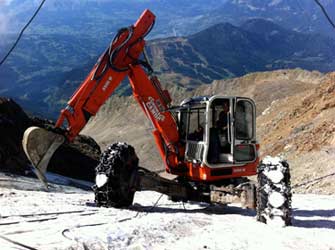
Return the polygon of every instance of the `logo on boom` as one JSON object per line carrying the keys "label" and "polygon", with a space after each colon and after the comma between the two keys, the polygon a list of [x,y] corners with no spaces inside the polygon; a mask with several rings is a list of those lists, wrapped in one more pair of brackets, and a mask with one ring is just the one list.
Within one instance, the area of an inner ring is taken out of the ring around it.
{"label": "logo on boom", "polygon": [[108,79],[104,84],[102,88],[103,91],[107,91],[106,90],[109,86],[112,80],[112,79],[111,75],[109,78],[108,76]]}
{"label": "logo on boom", "polygon": [[155,101],[151,96],[150,98],[149,96],[148,101],[146,104],[147,107],[150,111],[156,120],[160,121],[164,121],[165,117],[166,116],[162,115],[157,107],[156,103],[155,105]]}

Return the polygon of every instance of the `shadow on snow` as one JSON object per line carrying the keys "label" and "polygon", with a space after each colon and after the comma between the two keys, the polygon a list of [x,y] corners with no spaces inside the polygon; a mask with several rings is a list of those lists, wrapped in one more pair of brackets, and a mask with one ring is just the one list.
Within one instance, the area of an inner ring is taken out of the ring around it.
{"label": "shadow on snow", "polygon": [[[331,229],[335,229],[335,220],[328,219],[328,218],[335,217],[335,209],[332,209],[328,210],[294,210],[293,212],[293,216],[297,218],[293,218],[293,226],[305,228],[320,228]],[[324,217],[322,218],[310,219],[312,217]],[[299,217],[309,217],[309,219],[305,219]]]}
{"label": "shadow on snow", "polygon": [[182,203],[174,203],[170,204],[160,204],[156,206],[143,206],[139,204],[135,204],[128,208],[131,210],[148,213],[193,213],[216,214],[238,214],[238,215],[254,217],[256,215],[255,211],[248,209],[244,209],[239,207],[229,206],[212,205],[201,203],[196,203],[201,208],[185,208]]}

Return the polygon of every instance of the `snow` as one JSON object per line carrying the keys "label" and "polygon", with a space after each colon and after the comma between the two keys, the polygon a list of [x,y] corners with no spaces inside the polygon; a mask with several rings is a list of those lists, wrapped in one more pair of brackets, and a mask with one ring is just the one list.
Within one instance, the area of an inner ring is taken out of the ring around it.
{"label": "snow", "polygon": [[266,156],[265,158],[264,156],[263,162],[262,160],[263,164],[269,165],[267,164],[274,165],[281,165],[281,163],[283,160],[282,158],[277,156],[277,157]]}
{"label": "snow", "polygon": [[[92,192],[62,185],[52,184],[49,192],[41,191],[42,186],[36,179],[12,177],[0,174],[0,249],[27,249],[9,242],[1,237],[7,238],[36,249],[86,249],[103,249],[107,250],[116,249],[140,250],[145,249],[226,249],[285,249],[328,250],[335,249],[335,196],[307,195],[293,194],[293,226],[282,228],[263,224],[256,221],[254,212],[243,209],[236,205],[230,205],[225,207],[196,203],[171,202],[166,196],[153,192],[137,192],[135,196],[134,205],[128,209],[100,208],[94,205],[94,196]],[[152,206],[158,201],[157,207]]]}
{"label": "snow", "polygon": [[108,178],[106,175],[107,174],[102,173],[101,174],[97,174],[96,177],[96,184],[98,188],[102,187],[106,182],[107,184]]}
{"label": "snow", "polygon": [[281,182],[284,178],[284,173],[286,169],[286,167],[282,165],[283,160],[282,158],[277,156],[277,157],[266,156],[262,161],[262,163],[266,165],[270,165],[272,167],[268,167],[264,169],[264,173],[272,182],[276,184]]}
{"label": "snow", "polygon": [[280,171],[264,171],[264,174],[274,183],[278,183],[282,181],[284,177],[283,173],[279,170]]}
{"label": "snow", "polygon": [[272,192],[269,196],[269,202],[274,208],[278,208],[284,204],[285,200],[284,196],[281,193],[277,192],[273,191],[275,192]]}

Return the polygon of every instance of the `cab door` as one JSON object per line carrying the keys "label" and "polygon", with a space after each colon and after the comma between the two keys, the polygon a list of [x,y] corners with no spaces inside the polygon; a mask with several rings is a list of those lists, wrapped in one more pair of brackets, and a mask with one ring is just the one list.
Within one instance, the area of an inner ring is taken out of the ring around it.
{"label": "cab door", "polygon": [[232,139],[233,137],[233,154],[234,162],[239,163],[245,163],[254,161],[257,157],[256,152],[256,108],[255,104],[253,100],[248,98],[237,97],[235,100],[234,107],[233,134]]}

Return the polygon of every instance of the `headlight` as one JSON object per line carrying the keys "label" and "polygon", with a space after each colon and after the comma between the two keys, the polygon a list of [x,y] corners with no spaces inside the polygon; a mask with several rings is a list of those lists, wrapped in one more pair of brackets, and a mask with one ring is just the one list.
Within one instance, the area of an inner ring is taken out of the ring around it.
{"label": "headlight", "polygon": [[107,174],[101,173],[97,175],[95,180],[96,182],[97,187],[99,188],[106,184],[108,179],[109,178],[105,175]]}

